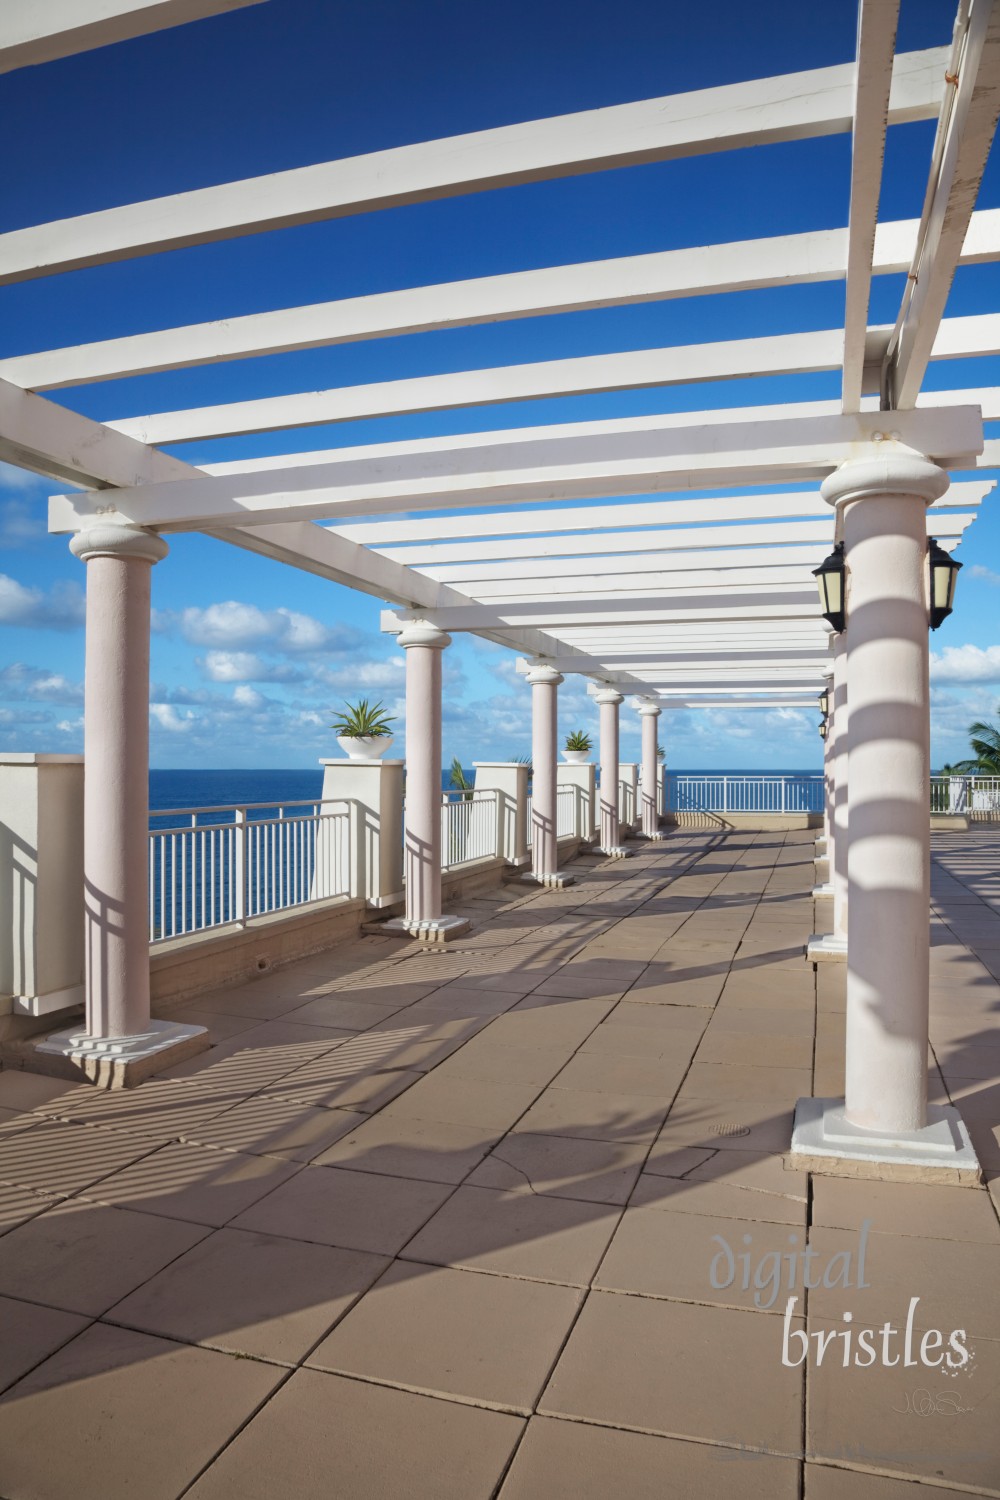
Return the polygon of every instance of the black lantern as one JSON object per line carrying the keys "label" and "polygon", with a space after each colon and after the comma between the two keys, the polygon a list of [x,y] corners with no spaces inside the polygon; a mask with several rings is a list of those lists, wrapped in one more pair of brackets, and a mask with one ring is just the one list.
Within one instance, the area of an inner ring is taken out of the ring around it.
{"label": "black lantern", "polygon": [[833,551],[813,573],[818,585],[823,615],[834,632],[841,633],[846,627],[844,582],[845,573],[844,542],[836,543]]}
{"label": "black lantern", "polygon": [[826,741],[829,731],[828,719],[825,716],[819,725],[819,733],[821,740]]}
{"label": "black lantern", "polygon": [[830,711],[830,699],[831,697],[829,688],[827,686],[819,696],[819,704],[820,710],[825,719],[829,717]]}
{"label": "black lantern", "polygon": [[950,554],[938,544],[934,538],[928,538],[928,559],[930,582],[930,628],[935,631],[952,612],[958,572],[963,565],[952,558]]}

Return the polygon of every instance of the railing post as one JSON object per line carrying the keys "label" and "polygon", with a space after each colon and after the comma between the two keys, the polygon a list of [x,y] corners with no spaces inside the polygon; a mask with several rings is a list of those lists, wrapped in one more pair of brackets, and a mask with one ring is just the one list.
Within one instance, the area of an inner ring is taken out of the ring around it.
{"label": "railing post", "polygon": [[783,815],[786,811],[786,801],[787,777],[782,776],[781,781],[781,811]]}
{"label": "railing post", "polygon": [[723,776],[723,812],[729,813],[729,783],[728,776]]}
{"label": "railing post", "polygon": [[245,926],[246,918],[247,848],[247,830],[248,826],[245,808],[237,807],[234,811],[234,908],[231,919],[241,926]]}
{"label": "railing post", "polygon": [[366,829],[366,809],[361,802],[352,799],[347,802],[348,812],[347,828],[348,838],[347,863],[348,873],[348,894],[351,899],[362,899],[367,895],[366,872],[367,865],[365,841]]}

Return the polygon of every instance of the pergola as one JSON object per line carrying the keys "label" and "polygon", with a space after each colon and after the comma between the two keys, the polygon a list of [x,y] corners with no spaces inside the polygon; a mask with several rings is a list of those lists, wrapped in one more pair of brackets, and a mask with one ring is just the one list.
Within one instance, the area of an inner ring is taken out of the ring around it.
{"label": "pergola", "polygon": [[[895,1135],[926,1132],[926,954],[886,935],[926,926],[928,761],[926,535],[954,549],[992,486],[1000,441],[983,437],[983,422],[1000,419],[1000,387],[923,391],[930,363],[1000,353],[1000,314],[944,317],[956,268],[1000,259],[1000,210],[974,210],[1000,107],[1000,5],[961,0],[950,44],[897,55],[898,0],[860,0],[856,62],[506,126],[155,198],[0,234],[0,281],[13,282],[326,219],[553,178],[851,132],[852,157],[845,227],[510,273],[282,309],[153,331],[0,360],[0,457],[79,488],[50,500],[50,524],[88,564],[87,751],[109,774],[87,778],[87,871],[94,892],[88,1037],[170,1048],[150,1035],[143,908],[149,569],[174,531],[199,531],[377,596],[392,606],[382,622],[408,652],[410,923],[446,924],[434,886],[440,733],[440,659],[452,631],[470,631],[519,651],[535,697],[535,800],[542,833],[555,810],[555,692],[567,671],[590,678],[602,710],[602,782],[617,782],[619,703],[632,695],[645,713],[644,774],[654,768],[660,706],[810,706],[832,673],[837,697],[827,760],[837,799],[831,835],[840,934],[844,934],[848,882],[867,893],[851,915],[848,1115],[854,1126]],[[508,365],[92,421],[65,408],[52,393],[85,384],[432,330],[819,281],[844,282],[844,322],[837,328]],[[530,400],[840,371],[841,399],[531,426],[191,465],[160,447],[225,436],[299,431],[342,421]],[[249,3],[245,0],[40,0],[0,17],[0,68],[23,67]],[[878,222],[886,130],[919,120],[937,121],[921,218]],[[836,638],[836,668],[811,573],[837,539],[846,542],[850,627]],[[895,325],[869,325],[872,277],[907,274]],[[602,799],[602,848],[618,849],[617,808]],[[554,837],[536,837],[535,873],[553,875]],[[846,833],[848,748],[853,837]]]}

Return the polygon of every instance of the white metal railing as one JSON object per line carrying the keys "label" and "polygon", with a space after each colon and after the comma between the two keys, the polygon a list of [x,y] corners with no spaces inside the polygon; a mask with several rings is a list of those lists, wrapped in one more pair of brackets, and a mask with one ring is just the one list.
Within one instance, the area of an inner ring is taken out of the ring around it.
{"label": "white metal railing", "polygon": [[665,803],[667,812],[764,813],[822,813],[824,800],[824,779],[822,775],[684,775],[667,773],[665,777]]}
{"label": "white metal railing", "polygon": [[[557,787],[556,830],[557,838],[582,835],[578,825],[581,820],[577,811],[578,789],[572,785]],[[533,841],[532,806],[532,796],[527,798],[527,843],[530,848]]]}
{"label": "white metal railing", "polygon": [[983,817],[1000,816],[1000,776],[964,775],[932,776],[930,780],[930,806],[932,812],[960,814]]}
{"label": "white metal railing", "polygon": [[151,943],[231,923],[244,924],[248,918],[350,893],[351,875],[351,805],[345,801],[327,802],[313,801],[172,809],[150,813],[149,848],[149,937]]}
{"label": "white metal railing", "polygon": [[494,857],[503,846],[501,840],[500,815],[503,810],[495,790],[466,793],[444,792],[442,798],[442,869],[448,869],[477,860]]}
{"label": "white metal railing", "polygon": [[622,779],[619,783],[618,811],[620,824],[626,828],[632,827],[636,821],[636,787],[634,783]]}

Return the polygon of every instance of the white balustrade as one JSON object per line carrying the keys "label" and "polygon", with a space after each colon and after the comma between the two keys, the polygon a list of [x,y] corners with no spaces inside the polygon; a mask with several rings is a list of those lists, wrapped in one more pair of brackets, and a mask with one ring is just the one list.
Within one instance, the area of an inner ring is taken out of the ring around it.
{"label": "white balustrade", "polygon": [[[557,838],[572,836],[584,836],[582,829],[578,825],[581,819],[578,809],[578,800],[581,800],[578,788],[568,785],[557,788]],[[532,843],[532,822],[531,818],[532,800],[529,795],[528,802],[528,844]]]}
{"label": "white balustrade", "polygon": [[244,924],[248,918],[351,893],[351,819],[349,802],[309,802],[175,809],[152,812],[149,839],[149,941],[156,942],[231,923]]}
{"label": "white balustrade", "polygon": [[823,811],[824,781],[822,775],[682,775],[667,773],[665,780],[666,812],[763,813],[814,813]]}
{"label": "white balustrade", "polygon": [[500,815],[504,811],[495,790],[475,792],[442,793],[442,869],[449,870],[474,861],[496,857],[501,844]]}
{"label": "white balustrade", "polygon": [[930,783],[930,807],[932,812],[958,814],[984,819],[1000,816],[1000,776],[968,775],[955,775],[933,776]]}

